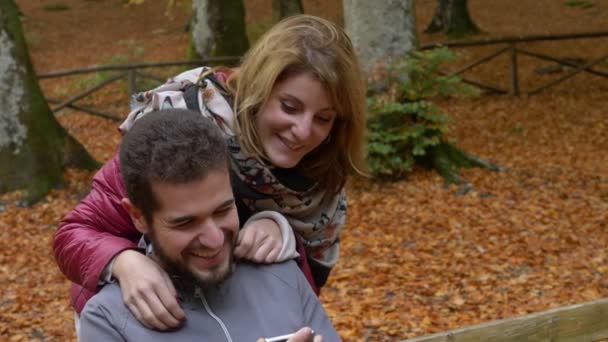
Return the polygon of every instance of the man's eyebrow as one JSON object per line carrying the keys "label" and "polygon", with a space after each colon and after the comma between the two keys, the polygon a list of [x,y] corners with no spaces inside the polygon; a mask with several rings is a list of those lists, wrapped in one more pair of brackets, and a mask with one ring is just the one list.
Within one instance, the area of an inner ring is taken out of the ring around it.
{"label": "man's eyebrow", "polygon": [[220,209],[231,206],[232,205],[235,203],[235,199],[233,198],[229,198],[231,199],[228,199],[218,206],[218,209]]}
{"label": "man's eyebrow", "polygon": [[167,224],[172,225],[176,225],[187,222],[193,219],[193,216],[189,215],[184,215],[186,216],[182,216],[166,219],[167,220],[163,219],[163,221]]}
{"label": "man's eyebrow", "polygon": [[[183,215],[185,216],[171,217],[167,219],[162,219],[166,224],[171,225],[178,225],[189,221],[194,219],[195,217],[191,215]],[[229,198],[220,204],[217,208],[218,209],[223,209],[233,205],[235,203],[235,199],[233,198]]]}

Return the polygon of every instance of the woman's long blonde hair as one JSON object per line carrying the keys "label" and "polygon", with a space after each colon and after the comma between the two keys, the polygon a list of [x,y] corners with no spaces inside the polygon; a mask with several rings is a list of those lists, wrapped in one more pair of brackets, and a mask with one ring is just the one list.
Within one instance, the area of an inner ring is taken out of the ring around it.
{"label": "woman's long blonde hair", "polygon": [[301,173],[331,191],[338,192],[343,186],[349,173],[364,173],[367,169],[365,157],[366,109],[364,77],[350,39],[340,27],[324,19],[307,15],[299,15],[284,19],[263,35],[244,57],[240,69],[229,78],[227,84],[234,97],[234,104],[236,116],[235,127],[241,147],[248,153],[263,161],[267,161],[255,124],[255,116],[269,98],[274,85],[289,77],[303,73],[310,73],[325,86],[332,103],[338,114],[327,141],[306,156],[299,164]]}

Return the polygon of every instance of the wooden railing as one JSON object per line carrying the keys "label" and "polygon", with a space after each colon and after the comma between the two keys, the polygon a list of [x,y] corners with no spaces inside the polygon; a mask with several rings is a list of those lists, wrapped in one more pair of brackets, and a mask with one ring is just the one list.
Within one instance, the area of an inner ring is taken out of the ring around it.
{"label": "wooden railing", "polygon": [[510,342],[608,342],[608,298],[590,302],[562,307],[555,309],[508,319],[495,321],[421,337],[409,339],[401,342],[483,342],[487,341]]}
{"label": "wooden railing", "polygon": [[62,100],[51,98],[47,98],[48,103],[55,105],[50,109],[55,113],[65,108],[70,108],[115,121],[121,121],[124,119],[115,115],[99,111],[95,109],[77,105],[74,103],[94,93],[110,84],[125,78],[128,80],[128,90],[129,94],[133,94],[137,92],[137,78],[141,78],[152,79],[161,83],[166,80],[157,76],[140,71],[142,69],[157,68],[161,68],[173,66],[183,66],[194,65],[198,66],[238,61],[240,57],[228,56],[230,57],[218,57],[201,60],[175,61],[152,63],[143,63],[127,65],[109,65],[95,66],[86,68],[65,70],[61,71],[38,74],[37,78],[42,79],[64,77],[108,71],[116,73],[112,76],[67,99]]}
{"label": "wooden railing", "polygon": [[421,45],[420,49],[424,50],[444,46],[451,48],[459,48],[492,45],[507,45],[457,70],[446,74],[453,75],[460,75],[482,64],[486,63],[503,54],[509,53],[511,62],[511,90],[497,88],[483,83],[465,78],[462,78],[464,82],[478,87],[493,93],[504,94],[510,93],[516,95],[521,94],[518,67],[518,54],[520,54],[544,60],[551,61],[572,69],[564,75],[558,78],[525,93],[532,95],[537,94],[582,72],[587,72],[599,76],[608,78],[608,72],[599,71],[591,68],[602,62],[608,60],[608,47],[606,54],[600,57],[585,63],[578,64],[568,60],[542,54],[531,52],[517,47],[518,43],[546,41],[598,38],[603,38],[608,37],[608,32],[588,32],[582,33],[558,35],[537,35],[517,37],[506,37],[478,40],[437,43],[430,43]]}
{"label": "wooden railing", "polygon": [[[518,47],[517,44],[525,42],[550,41],[570,39],[583,39],[608,37],[608,32],[592,32],[565,35],[513,37],[509,37],[470,41],[463,41],[423,44],[420,48],[424,50],[442,46],[453,48],[460,48],[490,45],[507,45],[454,71],[445,74],[460,75],[505,53],[509,53],[511,57],[511,89],[502,89],[467,78],[461,78],[464,82],[478,87],[491,93],[520,95],[521,94],[518,67],[518,54],[554,62],[570,68],[568,72],[560,77],[527,92],[527,94],[536,94],[543,91],[552,86],[572,77],[581,72],[586,72],[602,77],[608,77],[608,72],[592,69],[598,64],[608,59],[608,53],[599,58],[580,64],[565,59],[528,51]],[[144,63],[128,65],[112,65],[98,66],[39,74],[38,78],[43,79],[69,76],[106,71],[116,72],[115,74],[78,94],[63,100],[52,98],[47,98],[48,102],[53,105],[52,111],[57,112],[65,108],[70,108],[115,121],[122,121],[120,117],[91,108],[78,105],[75,103],[108,85],[122,79],[127,79],[129,95],[138,92],[136,84],[138,78],[154,79],[160,82],[165,80],[140,70],[152,68],[162,68],[171,66],[204,65],[211,63],[223,63],[239,61],[240,57],[217,57],[203,60],[179,61],[155,63]]]}

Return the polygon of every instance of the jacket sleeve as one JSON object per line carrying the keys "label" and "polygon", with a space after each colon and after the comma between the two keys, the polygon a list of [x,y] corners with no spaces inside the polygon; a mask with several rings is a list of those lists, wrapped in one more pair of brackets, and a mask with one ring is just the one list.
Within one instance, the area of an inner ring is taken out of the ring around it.
{"label": "jacket sleeve", "polygon": [[70,212],[63,219],[54,237],[53,250],[55,258],[62,272],[72,281],[91,291],[96,291],[103,269],[114,256],[125,249],[136,248],[136,244],[141,235],[135,228],[128,214],[121,204],[121,199],[127,195],[120,175],[118,155],[114,155],[94,176],[91,192]]}
{"label": "jacket sleeve", "polygon": [[296,249],[296,240],[293,231],[286,218],[278,212],[270,211],[262,211],[251,216],[245,223],[242,229],[248,229],[248,225],[252,222],[262,219],[270,219],[276,222],[280,230],[282,241],[282,247],[274,262],[278,263],[297,258],[300,256]]}

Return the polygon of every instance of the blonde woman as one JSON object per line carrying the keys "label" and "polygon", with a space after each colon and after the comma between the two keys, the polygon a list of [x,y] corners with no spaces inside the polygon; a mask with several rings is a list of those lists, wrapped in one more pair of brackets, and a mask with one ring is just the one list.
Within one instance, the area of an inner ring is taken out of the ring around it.
{"label": "blonde woman", "polygon": [[[364,147],[366,112],[364,82],[359,64],[350,40],[343,30],[331,22],[313,16],[301,15],[285,19],[268,31],[244,57],[239,68],[234,70],[199,68],[182,73],[158,88],[135,96],[134,109],[120,128],[125,131],[148,112],[169,107],[194,109],[215,120],[228,142],[231,158],[231,178],[242,226],[235,252],[237,257],[261,263],[281,262],[299,255],[301,268],[316,291],[324,284],[339,255],[339,237],[346,215],[345,181],[349,174],[365,172]],[[125,193],[116,155],[96,173],[90,194],[64,218],[54,238],[54,253],[60,268],[75,283],[70,294],[77,313],[104,282],[118,280],[124,300],[131,311],[144,325],[161,330],[177,327],[185,318],[168,275],[136,249],[141,237],[121,204]]]}

